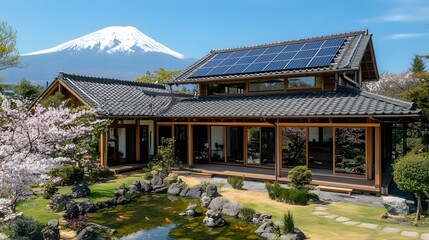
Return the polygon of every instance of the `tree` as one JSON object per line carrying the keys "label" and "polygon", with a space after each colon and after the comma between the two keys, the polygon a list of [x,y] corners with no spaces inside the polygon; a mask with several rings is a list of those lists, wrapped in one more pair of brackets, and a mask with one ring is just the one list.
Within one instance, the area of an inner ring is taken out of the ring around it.
{"label": "tree", "polygon": [[404,96],[404,92],[417,86],[421,83],[421,80],[415,77],[412,71],[409,71],[398,74],[395,74],[387,72],[383,72],[380,76],[380,79],[377,81],[366,82],[363,87],[366,90],[374,93],[391,97],[401,98],[401,99],[405,98]]}
{"label": "tree", "polygon": [[2,70],[13,67],[19,66],[20,62],[19,53],[17,49],[16,48],[16,31],[15,31],[5,22],[0,22],[0,70]]}
{"label": "tree", "polygon": [[416,54],[412,62],[412,64],[410,70],[411,72],[416,73],[421,73],[426,71],[426,67],[424,62],[421,56],[417,55]]}
{"label": "tree", "polygon": [[39,86],[32,85],[32,83],[28,80],[24,78],[25,79],[22,79],[14,89],[17,94],[23,99],[33,100],[39,96],[42,91],[42,88]]}
{"label": "tree", "polygon": [[8,98],[4,96],[0,95],[1,106],[0,113],[0,198],[8,199],[0,202],[7,205],[9,212],[15,212],[17,201],[28,197],[31,192],[31,187],[35,184],[42,183],[47,180],[46,172],[52,169],[77,159],[70,158],[78,154],[82,154],[87,150],[79,148],[77,143],[82,136],[90,133],[100,125],[104,124],[105,120],[87,121],[82,120],[94,113],[89,110],[76,110],[67,108],[63,106],[45,108],[37,104],[30,112],[26,107],[28,103],[18,100]]}
{"label": "tree", "polygon": [[49,96],[44,99],[40,102],[41,105],[47,108],[50,107],[58,107],[62,105],[63,104],[67,106],[69,105],[70,99],[66,99],[65,95],[60,92],[55,92],[55,94]]}
{"label": "tree", "polygon": [[180,72],[181,71],[175,70],[167,70],[163,68],[158,68],[160,69],[156,70],[152,73],[150,71],[146,71],[146,74],[136,79],[134,80],[138,82],[155,83],[163,83],[167,81]]}
{"label": "tree", "polygon": [[410,154],[398,160],[394,165],[394,173],[393,171],[394,180],[400,189],[406,191],[413,192],[417,199],[417,209],[415,221],[420,221],[420,216],[422,209],[421,200],[421,196],[429,194],[429,158],[425,155],[412,155]]}

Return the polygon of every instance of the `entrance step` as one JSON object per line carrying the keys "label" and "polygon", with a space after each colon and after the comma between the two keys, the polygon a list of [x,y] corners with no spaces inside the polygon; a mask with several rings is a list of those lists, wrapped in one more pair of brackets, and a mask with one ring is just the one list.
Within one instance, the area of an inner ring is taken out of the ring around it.
{"label": "entrance step", "polygon": [[348,193],[350,196],[353,191],[353,189],[349,188],[334,187],[330,186],[325,186],[320,185],[315,188],[319,190],[326,191],[339,192]]}
{"label": "entrance step", "polygon": [[127,172],[139,170],[143,170],[144,167],[146,167],[146,164],[123,164],[125,165],[110,166],[109,169],[114,172],[115,176],[116,175]]}
{"label": "entrance step", "polygon": [[212,173],[198,172],[192,172],[191,175],[191,177],[204,178],[212,178],[213,176],[213,174]]}

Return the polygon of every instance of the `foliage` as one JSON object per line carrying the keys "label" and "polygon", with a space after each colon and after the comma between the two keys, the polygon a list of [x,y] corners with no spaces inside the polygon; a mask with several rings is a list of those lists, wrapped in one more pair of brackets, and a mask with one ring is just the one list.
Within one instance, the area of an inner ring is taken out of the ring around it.
{"label": "foliage", "polygon": [[185,189],[189,188],[189,186],[185,181],[181,181],[178,183],[178,187],[179,187],[183,189]]}
{"label": "foliage", "polygon": [[422,109],[422,115],[423,119],[422,119],[425,123],[429,122],[429,83],[424,83],[410,90],[406,93],[406,99],[415,102],[417,106],[417,108]]}
{"label": "foliage", "polygon": [[15,92],[23,99],[27,99],[31,101],[38,97],[38,95],[40,95],[42,91],[42,87],[33,85],[30,81],[24,78],[25,79],[22,79],[14,89]]}
{"label": "foliage", "polygon": [[294,219],[292,214],[289,209],[285,215],[284,213],[283,220],[284,233],[293,233],[294,231],[295,226]]}
{"label": "foliage", "polygon": [[84,182],[84,177],[85,177],[83,169],[79,167],[70,165],[67,165],[61,168],[54,169],[50,171],[48,175],[53,178],[60,178],[59,185],[64,186],[68,186],[81,183]]}
{"label": "foliage", "polygon": [[319,200],[318,196],[316,194],[310,193],[306,191],[297,189],[289,189],[281,187],[279,183],[275,181],[274,185],[269,182],[265,182],[265,186],[269,195],[270,198],[278,201],[282,201],[288,203],[296,205],[305,205],[311,200],[316,201],[314,200]]}
{"label": "foliage", "polygon": [[401,190],[412,192],[416,195],[418,203],[416,217],[416,221],[420,221],[420,215],[422,208],[421,201],[421,197],[425,195],[429,195],[429,158],[425,155],[422,154],[418,155],[407,155],[395,162],[394,166],[394,170],[393,174],[395,182]]}
{"label": "foliage", "polygon": [[365,153],[365,130],[361,128],[337,128],[335,136],[336,136],[336,148],[335,152],[336,156],[336,171],[341,172],[359,174],[364,174],[366,170]]}
{"label": "foliage", "polygon": [[363,87],[366,90],[374,93],[383,95],[391,97],[401,98],[402,99],[405,97],[404,94],[407,90],[413,89],[421,83],[421,80],[415,77],[412,71],[409,71],[398,74],[395,74],[387,72],[383,72],[380,76],[380,78],[378,81],[374,81],[366,82]]}
{"label": "foliage", "polygon": [[423,56],[415,55],[412,61],[412,65],[411,66],[410,71],[416,74],[417,73],[421,73],[426,71],[426,67],[422,57]]}
{"label": "foliage", "polygon": [[40,103],[42,106],[47,108],[50,107],[58,107],[64,104],[64,105],[69,106],[70,102],[70,99],[66,99],[65,95],[64,95],[60,92],[55,92],[55,94],[49,96],[42,100]]}
{"label": "foliage", "polygon": [[223,182],[217,181],[213,183],[212,183],[208,181],[201,181],[199,184],[201,185],[202,189],[206,189],[210,184],[212,184],[216,185],[218,192],[221,192],[221,189],[226,185]]}
{"label": "foliage", "polygon": [[85,228],[85,223],[89,218],[90,217],[86,214],[84,214],[74,219],[67,219],[67,221],[69,228],[75,231],[79,232]]}
{"label": "foliage", "polygon": [[15,31],[5,22],[0,22],[0,70],[2,70],[13,67],[19,66],[20,62],[20,56],[18,51],[16,48],[16,31]]}
{"label": "foliage", "polygon": [[238,218],[245,221],[251,221],[253,217],[253,216],[256,212],[253,208],[249,208],[245,207],[243,208],[241,208],[238,215]]}
{"label": "foliage", "polygon": [[114,172],[112,172],[109,168],[105,166],[101,166],[98,162],[90,160],[88,160],[83,162],[82,166],[85,173],[89,178],[89,183],[94,183],[103,179],[106,179],[111,177],[114,176]]}
{"label": "foliage", "polygon": [[143,173],[142,178],[146,180],[151,180],[153,177],[153,175],[151,171],[146,171],[148,172]]}
{"label": "foliage", "polygon": [[22,217],[17,218],[11,223],[10,228],[12,236],[15,239],[42,239],[41,234],[41,230],[43,227],[41,224],[34,219],[29,217],[22,216]]}
{"label": "foliage", "polygon": [[163,83],[169,80],[175,75],[179,73],[181,71],[175,70],[167,70],[163,68],[158,68],[160,69],[156,70],[152,73],[150,71],[146,71],[146,74],[134,80],[138,82],[155,83]]}
{"label": "foliage", "polygon": [[213,183],[217,186],[218,192],[221,192],[223,187],[226,185],[224,183],[219,181],[220,182],[217,182]]}
{"label": "foliage", "polygon": [[161,138],[161,143],[158,147],[158,151],[157,155],[158,161],[157,163],[161,168],[169,173],[171,172],[171,169],[179,164],[177,157],[175,156],[174,143],[175,142],[174,138],[163,138],[165,137]]}
{"label": "foliage", "polygon": [[50,181],[45,184],[44,183],[44,187],[43,198],[46,199],[50,199],[54,194],[58,192],[58,188],[56,187],[56,183],[52,182],[54,181]]}
{"label": "foliage", "polygon": [[298,164],[305,164],[306,152],[305,148],[306,140],[306,128],[292,128],[286,127],[288,128],[282,128],[282,152],[287,154],[283,158],[286,162],[287,165],[290,166]]}
{"label": "foliage", "polygon": [[57,108],[51,107],[47,109],[39,105],[34,106],[30,112],[27,108],[28,102],[8,98],[0,95],[1,102],[0,118],[0,196],[11,200],[10,208],[14,212],[18,200],[27,198],[31,192],[31,187],[35,184],[45,183],[48,177],[45,173],[64,164],[72,160],[72,156],[76,156],[76,152],[85,152],[85,149],[79,149],[76,143],[82,136],[87,135],[92,132],[99,122],[85,122],[80,120],[88,114],[93,114],[90,110],[72,110],[62,106]]}
{"label": "foliage", "polygon": [[244,181],[245,177],[243,176],[231,176],[227,178],[227,182],[231,185],[232,188],[237,189],[241,189],[243,187],[244,183]]}
{"label": "foliage", "polygon": [[297,189],[303,189],[304,186],[310,184],[310,183],[312,180],[312,174],[311,170],[308,169],[307,166],[297,166],[295,167],[289,171],[288,176],[288,177],[291,182],[292,187],[296,188]]}

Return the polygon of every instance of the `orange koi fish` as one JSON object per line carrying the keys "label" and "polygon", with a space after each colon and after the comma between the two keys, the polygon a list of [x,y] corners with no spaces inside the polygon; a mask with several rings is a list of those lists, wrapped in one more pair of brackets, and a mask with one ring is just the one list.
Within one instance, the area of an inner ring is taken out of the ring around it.
{"label": "orange koi fish", "polygon": [[171,223],[171,220],[167,217],[166,216],[165,220],[167,223]]}
{"label": "orange koi fish", "polygon": [[146,215],[145,219],[148,221],[150,220]]}
{"label": "orange koi fish", "polygon": [[117,218],[119,218],[123,220],[128,218],[126,217],[121,215]]}

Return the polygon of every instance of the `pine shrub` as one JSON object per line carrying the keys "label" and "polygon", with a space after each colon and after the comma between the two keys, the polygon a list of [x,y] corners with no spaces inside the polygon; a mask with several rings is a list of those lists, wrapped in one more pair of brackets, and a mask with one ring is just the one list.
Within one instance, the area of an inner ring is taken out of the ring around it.
{"label": "pine shrub", "polygon": [[227,182],[231,185],[232,188],[237,189],[241,189],[243,187],[244,183],[244,178],[245,180],[244,176],[231,176],[227,178]]}

